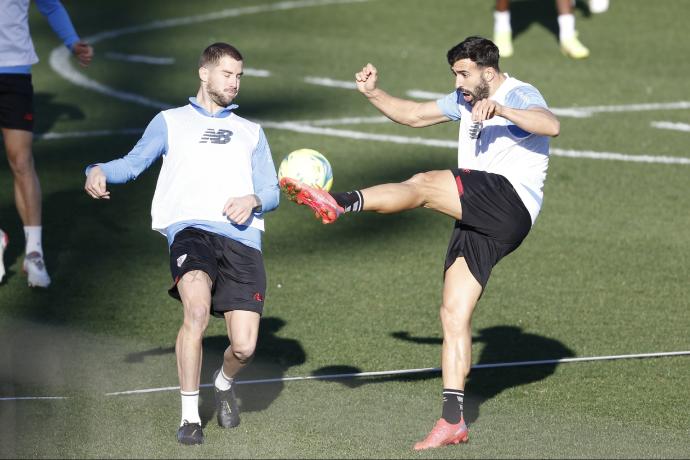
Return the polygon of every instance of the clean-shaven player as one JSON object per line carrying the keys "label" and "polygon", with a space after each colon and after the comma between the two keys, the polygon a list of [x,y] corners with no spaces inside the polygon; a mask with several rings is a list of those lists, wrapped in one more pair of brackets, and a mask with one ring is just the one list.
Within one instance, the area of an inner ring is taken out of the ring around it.
{"label": "clean-shaven player", "polygon": [[385,184],[350,192],[329,194],[287,178],[281,179],[281,188],[293,201],[310,206],[325,223],[333,222],[343,212],[371,211],[393,213],[419,207],[429,208],[452,217],[455,222],[444,265],[445,275],[440,314],[443,332],[442,361],[443,398],[442,415],[426,438],[413,446],[419,450],[468,441],[468,432],[463,417],[464,386],[471,367],[471,315],[488,281],[493,266],[502,258],[517,248],[529,232],[541,208],[549,155],[549,136],[558,136],[560,129],[559,121],[548,109],[543,98],[536,88],[500,71],[498,48],[490,40],[479,37],[469,37],[448,51],[447,58],[455,78],[456,91],[437,101],[417,102],[396,98],[377,87],[377,69],[370,63],[356,74],[357,87],[378,110],[395,122],[414,127],[422,127],[459,119],[458,168],[417,174],[403,183]]}
{"label": "clean-shaven player", "polygon": [[174,282],[169,294],[183,302],[183,322],[176,341],[176,355],[181,392],[182,412],[177,438],[181,444],[202,444],[203,436],[198,408],[203,336],[211,314],[225,319],[230,345],[225,351],[222,367],[213,375],[218,425],[227,428],[237,426],[240,420],[233,387],[233,377],[253,358],[264,302],[266,279],[261,250],[261,235],[264,228],[263,214],[278,207],[279,193],[276,173],[268,143],[261,127],[234,114],[237,105],[231,103],[238,93],[243,72],[243,57],[237,49],[227,43],[213,43],[202,52],[198,70],[200,85],[196,98],[191,97],[188,105],[164,111],[155,116],[134,148],[122,158],[88,167],[85,189],[92,198],[110,199],[107,183],[123,183],[134,179],[162,155],[162,165],[152,203],[152,228],[166,235],[170,248],[170,266]]}
{"label": "clean-shaven player", "polygon": [[[32,150],[34,119],[32,73],[32,65],[39,61],[31,37],[28,23],[30,0],[1,0],[0,5],[0,126],[7,156],[14,180],[15,204],[24,226],[25,242],[25,256],[22,267],[27,274],[28,285],[32,287],[49,287],[51,280],[45,265],[42,243],[42,219],[41,186],[35,169]],[[55,33],[72,52],[82,66],[88,66],[93,56],[92,46],[80,40],[64,7],[59,0],[35,0],[36,5]],[[2,256],[9,237],[0,229],[0,283],[5,273]]]}

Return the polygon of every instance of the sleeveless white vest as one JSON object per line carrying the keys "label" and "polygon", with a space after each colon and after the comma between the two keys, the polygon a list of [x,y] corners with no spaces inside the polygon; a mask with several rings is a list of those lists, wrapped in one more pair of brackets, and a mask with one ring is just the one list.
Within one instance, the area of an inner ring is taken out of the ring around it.
{"label": "sleeveless white vest", "polygon": [[[168,226],[177,222],[201,220],[226,223],[231,222],[222,214],[227,199],[255,193],[252,178],[252,155],[259,139],[259,125],[232,114],[224,118],[215,118],[202,115],[190,105],[162,111],[167,126],[168,138],[168,149],[163,161],[152,203],[152,228],[164,234]],[[246,224],[264,231],[264,219],[253,216]]]}
{"label": "sleeveless white vest", "polygon": [[[497,117],[484,121],[478,139],[472,138],[469,131],[472,127],[471,108],[468,104],[460,103],[459,108],[461,116],[460,121],[458,151],[458,167],[472,169],[503,175],[513,186],[530,214],[533,224],[540,210],[543,200],[543,188],[548,165],[549,153],[549,139],[545,136],[540,136],[522,131],[505,118]],[[509,91],[519,86],[528,85],[510,76],[501,85],[491,99],[501,104],[505,104],[505,98]]]}

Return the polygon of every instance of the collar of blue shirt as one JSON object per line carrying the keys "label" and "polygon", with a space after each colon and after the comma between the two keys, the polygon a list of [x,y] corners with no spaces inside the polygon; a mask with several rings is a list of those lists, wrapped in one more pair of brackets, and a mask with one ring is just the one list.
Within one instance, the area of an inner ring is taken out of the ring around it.
{"label": "collar of blue shirt", "polygon": [[212,114],[209,112],[198,103],[196,97],[189,97],[189,100],[192,106],[201,114],[209,117],[222,118],[229,116],[233,110],[239,107],[237,104],[232,104],[219,110],[216,114]]}

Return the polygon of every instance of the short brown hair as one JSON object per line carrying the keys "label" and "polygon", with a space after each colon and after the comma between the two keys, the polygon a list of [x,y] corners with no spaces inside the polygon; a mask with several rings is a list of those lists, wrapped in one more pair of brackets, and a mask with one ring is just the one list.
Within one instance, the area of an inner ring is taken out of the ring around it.
{"label": "short brown hair", "polygon": [[199,68],[203,67],[209,64],[217,65],[224,56],[229,56],[235,60],[240,61],[244,60],[241,54],[234,46],[222,42],[218,42],[210,45],[204,50],[199,60]]}

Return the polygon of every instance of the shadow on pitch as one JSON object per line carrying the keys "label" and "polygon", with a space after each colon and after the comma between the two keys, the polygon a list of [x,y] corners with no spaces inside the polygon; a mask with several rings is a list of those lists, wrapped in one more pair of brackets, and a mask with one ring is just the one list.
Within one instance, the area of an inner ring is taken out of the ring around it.
{"label": "shadow on pitch", "polygon": [[[496,326],[480,330],[478,335],[473,338],[473,343],[485,343],[476,365],[525,361],[551,360],[573,357],[575,353],[559,341],[548,337],[523,332],[521,328],[514,326]],[[481,404],[508,389],[540,381],[555,373],[558,363],[528,366],[476,369],[472,370],[465,389],[464,416],[468,424],[478,420]],[[439,372],[431,372],[402,376],[337,379],[344,385],[353,388],[372,383],[416,381],[439,378]],[[419,344],[441,345],[442,339],[435,337],[413,337],[407,332],[397,332],[390,334],[397,339]],[[319,369],[313,374],[323,376],[363,372],[356,367],[336,365]],[[440,415],[441,389],[439,385],[438,394],[439,405],[438,410]]]}
{"label": "shadow on pitch", "polygon": [[[306,361],[306,353],[298,340],[280,337],[275,334],[287,324],[283,319],[275,317],[266,317],[261,319],[256,351],[253,361],[243,369],[237,377],[238,381],[277,379],[283,378],[290,367],[302,364]],[[242,412],[264,411],[278,397],[284,386],[284,381],[273,383],[241,384],[236,386],[236,394],[240,401],[240,408]],[[212,382],[214,372],[221,366],[224,352],[230,343],[226,335],[217,335],[203,338],[203,358],[201,376],[202,384]],[[213,391],[209,386],[201,389],[200,415],[204,426],[215,414]],[[144,361],[146,357],[175,354],[175,347],[158,348],[130,354],[124,359],[130,363],[139,363]]]}
{"label": "shadow on pitch", "polygon": [[[511,25],[514,38],[527,31],[533,24],[537,24],[543,27],[550,32],[558,39],[559,30],[557,20],[558,15],[554,0],[535,0],[533,1],[517,1],[511,2],[510,10],[511,14]],[[590,17],[591,13],[586,1],[582,0],[578,0],[573,9],[573,13],[578,9],[582,12],[583,16]]]}

